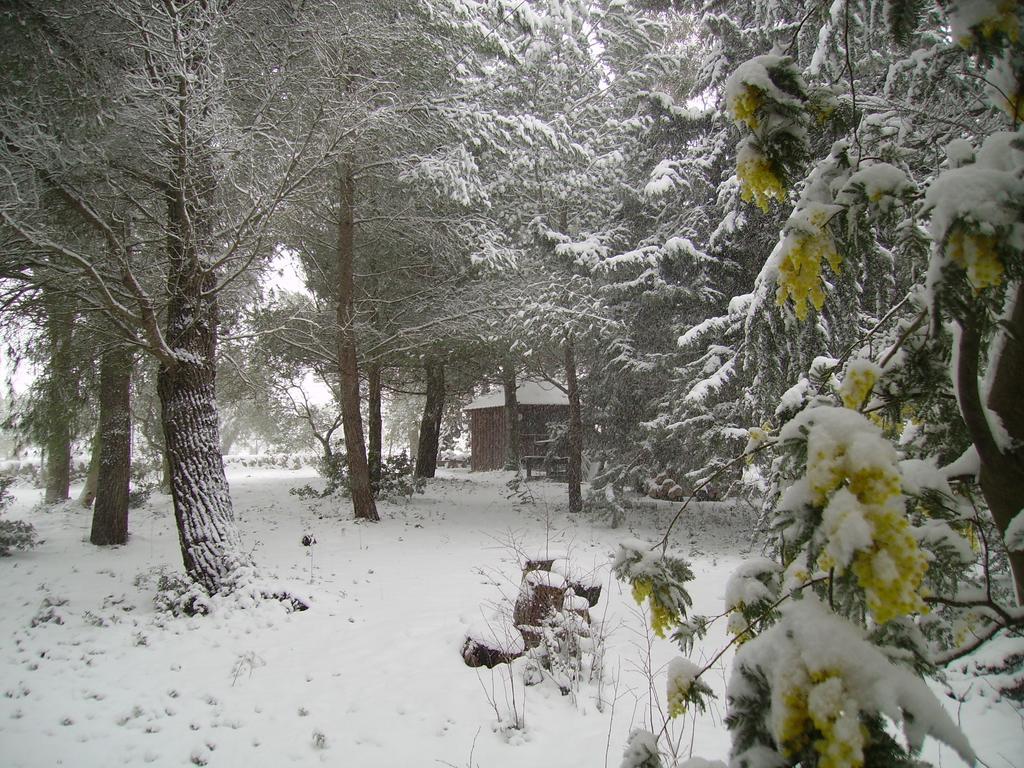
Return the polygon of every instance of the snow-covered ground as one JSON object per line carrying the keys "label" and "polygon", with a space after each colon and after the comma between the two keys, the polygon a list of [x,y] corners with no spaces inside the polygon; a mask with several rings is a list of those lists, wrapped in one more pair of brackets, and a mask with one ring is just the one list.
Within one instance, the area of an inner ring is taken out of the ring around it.
{"label": "snow-covered ground", "polygon": [[[8,517],[31,520],[46,543],[0,561],[0,765],[11,766],[211,765],[256,767],[285,765],[510,767],[535,766],[618,766],[631,727],[649,727],[652,697],[664,703],[665,666],[677,653],[667,640],[649,642],[643,615],[609,574],[609,555],[625,536],[654,537],[676,507],[666,503],[634,513],[618,531],[564,512],[564,485],[535,481],[529,500],[510,494],[507,474],[442,470],[423,496],[381,505],[381,524],[356,524],[345,500],[304,500],[288,493],[290,488],[320,481],[310,472],[232,467],[230,476],[239,525],[258,562],[269,574],[313,599],[313,609],[291,614],[274,601],[199,618],[175,618],[154,612],[152,601],[160,573],[181,570],[170,500],[160,495],[132,514],[128,546],[102,549],[88,544],[90,514],[72,503],[47,513],[34,509],[40,492],[21,487]],[[521,552],[564,551],[577,573],[594,573],[605,589],[592,615],[602,639],[603,671],[564,697],[551,680],[524,689],[515,668],[515,708],[526,720],[520,731],[506,726],[513,720],[508,667],[470,669],[459,655],[466,634],[517,593]],[[705,503],[688,512],[675,537],[676,548],[691,559],[696,578],[691,588],[696,613],[719,614],[728,575],[751,551],[752,511]],[[989,767],[1024,765],[1024,722],[1007,704],[972,698],[964,704],[943,699]],[[717,712],[674,724],[680,755],[724,759],[729,749],[721,699],[731,655],[710,681],[720,698]],[[718,621],[693,659],[707,658],[724,644],[724,622]],[[930,747],[925,756],[939,766],[963,765],[951,752]],[[300,540],[311,533],[319,542],[307,549]],[[653,687],[644,669],[654,669]]]}

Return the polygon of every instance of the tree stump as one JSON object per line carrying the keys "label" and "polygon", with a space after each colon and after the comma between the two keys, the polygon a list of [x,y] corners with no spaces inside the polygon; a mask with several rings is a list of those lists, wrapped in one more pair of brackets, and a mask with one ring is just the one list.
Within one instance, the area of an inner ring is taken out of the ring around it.
{"label": "tree stump", "polygon": [[520,630],[508,621],[508,615],[498,612],[485,622],[470,629],[460,652],[467,666],[492,668],[498,664],[509,663],[522,656],[526,649]]}
{"label": "tree stump", "polygon": [[492,646],[478,639],[467,637],[462,648],[462,656],[468,667],[482,667],[492,668],[499,664],[511,662],[522,655],[522,651],[516,652],[501,648]]}
{"label": "tree stump", "polygon": [[513,613],[513,622],[521,631],[527,648],[535,647],[541,642],[543,622],[553,613],[557,613],[563,609],[564,598],[568,585],[563,577],[556,573],[540,570],[532,570],[525,573]]}

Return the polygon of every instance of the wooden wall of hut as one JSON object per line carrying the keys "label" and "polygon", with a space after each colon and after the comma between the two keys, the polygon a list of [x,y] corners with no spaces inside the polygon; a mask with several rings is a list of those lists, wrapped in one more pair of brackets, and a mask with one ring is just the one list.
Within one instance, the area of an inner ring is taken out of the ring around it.
{"label": "wooden wall of hut", "polygon": [[[471,451],[471,468],[475,471],[503,469],[505,460],[505,428],[504,407],[470,409]],[[548,440],[552,423],[565,422],[569,413],[566,405],[521,405],[519,409],[521,421],[520,426],[520,456],[546,455],[552,447]],[[559,451],[556,446],[555,455],[564,455],[564,450]]]}

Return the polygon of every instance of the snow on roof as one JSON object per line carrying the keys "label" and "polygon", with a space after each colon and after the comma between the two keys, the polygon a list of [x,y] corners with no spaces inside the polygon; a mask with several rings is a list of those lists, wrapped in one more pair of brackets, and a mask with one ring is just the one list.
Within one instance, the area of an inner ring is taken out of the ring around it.
{"label": "snow on roof", "polygon": [[[523,381],[517,387],[516,392],[517,402],[522,405],[568,405],[568,397],[563,391],[550,382],[542,381]],[[504,388],[499,385],[492,391],[475,398],[464,410],[476,410],[504,406]]]}

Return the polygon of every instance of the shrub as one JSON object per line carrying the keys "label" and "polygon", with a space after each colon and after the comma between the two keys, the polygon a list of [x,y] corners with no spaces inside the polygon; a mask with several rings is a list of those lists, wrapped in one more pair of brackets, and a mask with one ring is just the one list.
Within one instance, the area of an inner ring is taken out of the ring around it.
{"label": "shrub", "polygon": [[[11,549],[25,550],[36,546],[39,542],[34,527],[29,523],[22,521],[14,521],[0,520],[0,556],[9,555]],[[15,479],[11,477],[0,478],[0,514],[14,500],[8,489]]]}

